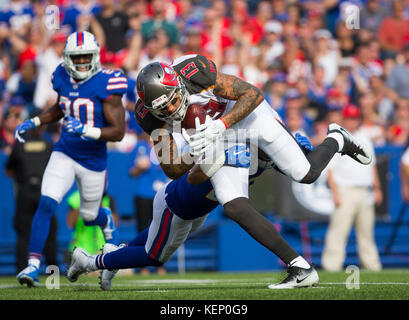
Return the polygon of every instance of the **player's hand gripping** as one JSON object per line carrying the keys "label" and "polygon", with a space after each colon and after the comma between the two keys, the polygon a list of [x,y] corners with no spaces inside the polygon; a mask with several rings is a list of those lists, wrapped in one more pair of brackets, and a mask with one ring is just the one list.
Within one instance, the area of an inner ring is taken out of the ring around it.
{"label": "player's hand gripping", "polygon": [[200,122],[198,118],[195,119],[196,125],[196,130],[194,134],[190,136],[186,133],[186,130],[182,130],[183,136],[189,145],[190,149],[190,153],[194,156],[197,156],[204,153],[210,149],[223,135],[227,128],[223,120],[220,118],[216,120],[212,119],[210,116],[206,116],[206,120],[204,124],[200,124]]}
{"label": "player's hand gripping", "polygon": [[28,132],[28,131],[33,129],[37,127],[36,126],[33,119],[28,119],[16,127],[15,132],[15,138],[21,143],[25,143],[25,139]]}

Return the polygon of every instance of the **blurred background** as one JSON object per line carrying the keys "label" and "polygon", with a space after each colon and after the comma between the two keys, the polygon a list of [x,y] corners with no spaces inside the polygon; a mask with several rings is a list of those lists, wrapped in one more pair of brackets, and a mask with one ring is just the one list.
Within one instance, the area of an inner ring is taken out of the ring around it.
{"label": "blurred background", "polygon": [[[22,121],[52,106],[57,98],[51,86],[51,74],[62,59],[65,38],[72,32],[87,30],[93,32],[101,47],[101,62],[105,68],[122,69],[128,77],[129,89],[123,100],[127,110],[127,132],[122,142],[109,144],[107,193],[117,215],[122,243],[131,240],[140,230],[143,199],[152,199],[156,191],[166,180],[152,153],[149,137],[144,136],[133,115],[133,109],[136,99],[135,80],[139,70],[152,61],[170,62],[183,54],[200,53],[213,60],[220,72],[236,75],[261,89],[270,105],[280,114],[291,132],[306,135],[315,146],[325,138],[327,125],[332,122],[342,123],[351,117],[359,121],[359,131],[371,141],[376,153],[376,163],[383,199],[375,203],[374,238],[383,268],[394,267],[409,267],[409,214],[406,209],[409,198],[409,188],[401,172],[401,160],[408,143],[409,129],[409,0],[136,0],[0,0],[0,274],[17,274],[16,259],[22,223],[26,224],[26,237],[31,222],[21,222],[16,216],[25,201],[16,197],[16,189],[29,179],[33,190],[37,190],[42,176],[30,180],[36,161],[27,162],[31,170],[24,171],[22,160],[10,159],[15,142],[14,129]],[[318,267],[322,266],[321,259],[330,218],[336,207],[325,171],[314,185],[302,186],[272,171],[265,173],[255,184],[250,196],[254,206],[276,225],[286,240],[303,256]],[[272,270],[284,267],[278,259],[258,244],[234,223],[225,217],[221,209],[215,209],[201,229],[190,237],[185,245],[165,267],[168,272],[199,270],[227,271]],[[56,212],[56,261],[64,270],[74,235],[76,219],[69,213],[75,209],[68,199],[76,190],[75,184]],[[361,264],[353,227],[347,238],[344,265]],[[39,134],[44,143],[53,145],[59,138],[60,124],[46,126]],[[46,150],[38,144],[30,144],[28,152]],[[27,188],[27,195],[36,193]]]}

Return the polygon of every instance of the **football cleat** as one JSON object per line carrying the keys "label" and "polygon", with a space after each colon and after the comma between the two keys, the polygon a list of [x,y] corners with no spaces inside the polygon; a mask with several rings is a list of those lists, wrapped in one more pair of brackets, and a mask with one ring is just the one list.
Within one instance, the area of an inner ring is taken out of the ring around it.
{"label": "football cleat", "polygon": [[26,284],[29,288],[34,287],[38,287],[39,283],[39,269],[35,266],[31,264],[29,264],[26,268],[21,271],[16,277],[18,281],[21,285]]}
{"label": "football cleat", "polygon": [[327,134],[334,132],[337,132],[343,135],[344,141],[344,145],[342,151],[341,149],[341,154],[350,156],[353,159],[362,164],[367,165],[372,162],[372,155],[364,144],[350,134],[347,130],[335,123],[333,123],[328,126],[327,130]]}
{"label": "football cleat", "polygon": [[318,284],[319,280],[318,273],[312,265],[309,269],[299,268],[301,267],[290,266],[287,270],[288,276],[281,282],[277,284],[272,284],[267,287],[270,289],[286,289],[306,287],[310,287],[316,284]]}
{"label": "football cleat", "polygon": [[106,213],[108,221],[104,228],[102,228],[102,229],[106,242],[116,245],[119,243],[119,233],[115,225],[112,213],[110,209],[108,208],[102,208]]}
{"label": "football cleat", "polygon": [[86,251],[81,248],[76,247],[73,252],[70,266],[67,272],[67,277],[70,282],[74,282],[77,281],[79,276],[84,273],[85,273],[97,270],[94,263],[95,259],[95,256],[89,255]]}
{"label": "football cleat", "polygon": [[[106,291],[110,290],[112,281],[114,277],[118,271],[118,269],[112,270],[104,269],[102,270],[101,270],[99,278],[100,280],[99,285],[100,283],[100,288],[105,291]],[[102,250],[103,254],[104,254],[115,251],[125,246],[125,244],[122,244],[119,246],[114,245],[110,243],[106,243],[103,248]]]}

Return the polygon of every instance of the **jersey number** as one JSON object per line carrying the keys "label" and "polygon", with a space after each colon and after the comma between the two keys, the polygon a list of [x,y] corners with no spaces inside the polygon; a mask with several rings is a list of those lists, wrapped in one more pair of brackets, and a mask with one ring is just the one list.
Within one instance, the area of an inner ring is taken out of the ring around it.
{"label": "jersey number", "polygon": [[181,73],[188,79],[198,72],[199,71],[194,62],[191,62],[186,65],[186,66],[181,69]]}
{"label": "jersey number", "polygon": [[[95,109],[93,101],[87,98],[77,98],[72,102],[68,97],[60,96],[60,105],[62,105],[63,110],[66,115],[70,115],[79,120],[83,123],[93,127],[95,123],[94,118],[95,113]],[[83,110],[81,113],[81,109]]]}

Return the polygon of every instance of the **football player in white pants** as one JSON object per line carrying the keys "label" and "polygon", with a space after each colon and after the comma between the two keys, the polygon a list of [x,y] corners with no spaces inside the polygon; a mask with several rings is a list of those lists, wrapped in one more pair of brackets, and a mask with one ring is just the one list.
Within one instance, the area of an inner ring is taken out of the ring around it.
{"label": "football player in white pants", "polygon": [[[170,154],[170,161],[160,163],[164,171],[171,179],[177,179],[193,167],[195,161],[185,161],[183,157],[178,157],[174,145],[174,135],[160,134],[166,124],[173,125],[175,121],[183,120],[189,105],[196,104],[202,106],[213,119],[196,127],[196,133],[190,136],[183,134],[190,147],[190,153],[194,159],[208,150],[218,141],[223,141],[229,132],[239,133],[239,129],[243,129],[251,134],[255,132],[257,146],[274,162],[278,169],[291,178],[302,183],[311,183],[315,181],[337,151],[348,155],[363,164],[368,164],[371,160],[370,154],[363,145],[345,130],[336,124],[329,125],[327,138],[310,153],[304,154],[277,115],[265,101],[262,92],[252,85],[236,77],[218,72],[214,62],[201,55],[192,54],[175,59],[172,65],[161,63],[152,63],[144,67],[140,72],[137,79],[137,89],[139,97],[135,107],[135,117],[145,132],[149,134],[159,133],[153,138],[158,157],[166,153]],[[251,206],[245,193],[246,185],[237,189],[242,193],[231,194],[225,187],[234,183],[228,181],[230,173],[223,174],[222,167],[212,179],[217,199],[224,206],[225,214],[247,230],[256,240],[279,256],[288,266],[296,268],[300,272],[310,267],[308,263],[297,260],[298,255],[290,248],[282,242],[277,231],[269,225],[267,220]],[[286,283],[295,284],[295,273],[289,273],[293,275]]]}

